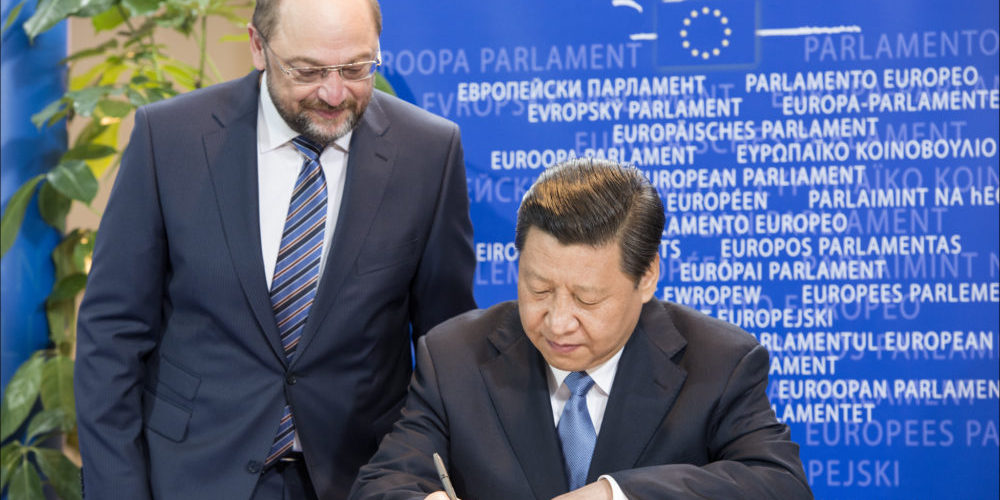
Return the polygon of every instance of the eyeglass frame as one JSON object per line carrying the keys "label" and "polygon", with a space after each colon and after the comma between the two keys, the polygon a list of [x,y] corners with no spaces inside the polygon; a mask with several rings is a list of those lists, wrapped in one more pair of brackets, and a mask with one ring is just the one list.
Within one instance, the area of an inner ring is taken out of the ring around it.
{"label": "eyeglass frame", "polygon": [[[270,47],[268,42],[264,36],[258,32],[260,38],[264,47],[275,57],[279,70],[295,84],[304,86],[311,85],[316,85],[326,80],[332,72],[336,72],[343,82],[361,82],[371,79],[375,74],[382,61],[380,47],[376,53],[376,58],[373,60],[335,65],[321,66],[285,67],[285,61]],[[345,68],[362,64],[373,64],[372,69],[366,77],[358,79],[351,79],[345,78],[342,71]],[[303,82],[296,79],[292,72],[297,70],[316,70],[320,71],[320,78],[314,82]]]}

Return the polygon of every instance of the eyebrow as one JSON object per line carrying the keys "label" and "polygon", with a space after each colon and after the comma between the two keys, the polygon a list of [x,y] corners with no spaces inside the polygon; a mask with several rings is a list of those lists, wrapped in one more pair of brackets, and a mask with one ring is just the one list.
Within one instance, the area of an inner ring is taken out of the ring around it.
{"label": "eyebrow", "polygon": [[[572,293],[593,293],[602,294],[606,292],[605,288],[595,287],[597,286],[577,285],[570,286]],[[525,278],[538,280],[548,284],[553,281],[536,273],[529,269],[525,269]]]}
{"label": "eyebrow", "polygon": [[298,56],[290,57],[284,60],[287,64],[291,65],[289,69],[301,68],[338,66],[370,61],[377,59],[378,54],[377,50],[374,55],[369,55],[369,53],[359,54],[354,57],[349,59],[349,62],[333,64],[323,64],[319,61],[307,56]]}
{"label": "eyebrow", "polygon": [[527,269],[522,266],[521,270],[522,269],[525,274],[525,279],[532,279],[541,281],[546,282],[552,281],[536,273],[529,269]]}

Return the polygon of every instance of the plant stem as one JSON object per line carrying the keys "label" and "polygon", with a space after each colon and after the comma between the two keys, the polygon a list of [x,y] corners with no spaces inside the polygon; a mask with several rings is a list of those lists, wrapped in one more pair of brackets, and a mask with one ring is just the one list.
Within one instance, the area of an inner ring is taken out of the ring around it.
{"label": "plant stem", "polygon": [[[156,46],[154,35],[154,29],[150,29],[148,35],[149,41],[146,47],[150,48],[150,58],[157,80],[162,81],[166,80],[165,76],[159,66],[157,54],[158,50]],[[131,21],[131,17],[121,4],[118,4],[117,7],[130,31],[133,35],[137,30]]]}
{"label": "plant stem", "polygon": [[207,14],[203,13],[200,17],[201,25],[201,35],[199,39],[199,64],[197,76],[195,82],[195,88],[201,88],[203,84],[205,72],[205,63],[207,55]]}

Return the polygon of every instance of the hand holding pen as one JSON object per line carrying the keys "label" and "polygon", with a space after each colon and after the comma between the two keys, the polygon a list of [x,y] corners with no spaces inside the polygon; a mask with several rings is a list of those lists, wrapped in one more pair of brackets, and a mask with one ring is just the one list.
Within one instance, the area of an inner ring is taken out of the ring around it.
{"label": "hand holding pen", "polygon": [[458,500],[446,469],[442,460],[438,453],[433,453],[433,459],[435,467],[444,489],[444,492],[439,491],[427,496],[424,500]]}

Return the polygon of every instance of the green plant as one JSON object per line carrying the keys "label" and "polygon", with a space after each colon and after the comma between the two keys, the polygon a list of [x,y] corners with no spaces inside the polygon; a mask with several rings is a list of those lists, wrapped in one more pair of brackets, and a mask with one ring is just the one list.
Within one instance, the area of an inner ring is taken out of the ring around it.
{"label": "green plant", "polygon": [[[119,125],[139,106],[203,86],[209,69],[214,83],[222,78],[206,51],[209,17],[222,17],[243,31],[247,20],[240,15],[250,7],[250,0],[40,0],[33,15],[22,24],[30,40],[69,17],[88,18],[96,32],[110,35],[104,43],[71,54],[63,61],[69,68],[68,91],[31,118],[36,127],[48,127],[64,119],[77,131],[60,160],[47,171],[25,182],[9,200],[0,225],[0,258],[12,247],[30,201],[36,197],[41,217],[64,236],[52,253],[56,281],[45,303],[51,346],[36,352],[20,366],[5,390],[0,413],[0,492],[6,491],[11,500],[42,499],[45,482],[62,499],[81,498],[79,468],[70,457],[78,456],[73,388],[73,359],[78,298],[85,286],[95,234],[92,229],[67,227],[67,216],[74,202],[90,208],[98,189],[98,179],[115,171],[125,145],[119,143]],[[157,38],[168,29],[194,40],[199,51],[195,66],[175,59]],[[23,1],[11,9],[2,29],[10,28],[19,15]],[[246,34],[222,38],[246,39]]]}

